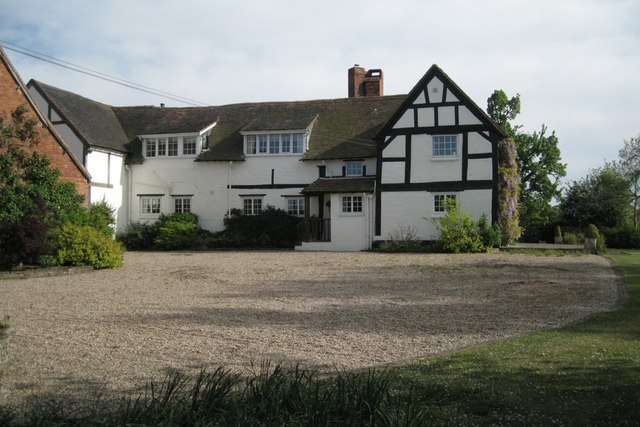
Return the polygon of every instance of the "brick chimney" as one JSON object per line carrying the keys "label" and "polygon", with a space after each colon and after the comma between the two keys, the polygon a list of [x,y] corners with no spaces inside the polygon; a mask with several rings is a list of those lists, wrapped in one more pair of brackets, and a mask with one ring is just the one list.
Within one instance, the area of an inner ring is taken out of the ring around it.
{"label": "brick chimney", "polygon": [[381,69],[377,69],[367,70],[357,64],[348,70],[348,97],[353,98],[375,96],[383,96],[383,73]]}

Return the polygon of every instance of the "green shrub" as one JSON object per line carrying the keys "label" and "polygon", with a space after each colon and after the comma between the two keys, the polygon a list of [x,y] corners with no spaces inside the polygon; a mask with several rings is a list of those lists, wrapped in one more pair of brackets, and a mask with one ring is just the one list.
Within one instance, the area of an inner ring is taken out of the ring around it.
{"label": "green shrub", "polygon": [[439,236],[438,241],[443,250],[454,253],[483,252],[486,250],[481,234],[475,221],[467,214],[461,211],[459,202],[452,199],[446,199],[446,215],[436,221],[436,225],[439,230]]}
{"label": "green shrub", "polygon": [[600,234],[598,228],[593,224],[589,224],[586,229],[585,232],[585,237],[588,238],[596,238],[600,237]]}
{"label": "green shrub", "polygon": [[170,215],[161,215],[157,225],[157,234],[153,242],[156,248],[163,250],[177,250],[194,248],[197,244],[198,240],[198,215],[191,213],[177,213]]}
{"label": "green shrub", "polygon": [[485,249],[494,248],[498,248],[502,243],[503,234],[501,229],[499,225],[497,224],[490,225],[486,214],[482,214],[478,222],[478,229],[482,239]]}
{"label": "green shrub", "polygon": [[112,238],[114,233],[115,219],[115,210],[109,205],[107,201],[103,199],[103,200],[91,204],[88,209],[87,225],[91,226],[104,235]]}
{"label": "green shrub", "polygon": [[566,232],[564,233],[563,242],[566,244],[572,245],[576,245],[578,243],[578,239],[576,235],[576,234],[570,232]]}
{"label": "green shrub", "polygon": [[73,224],[66,224],[54,233],[54,240],[57,245],[57,256],[59,264],[63,265],[80,266],[91,266],[97,269],[106,268],[116,268],[122,266],[123,250],[120,244],[89,226],[81,226]]}
{"label": "green shrub", "polygon": [[603,229],[601,234],[606,237],[607,246],[612,248],[629,249],[640,249],[640,230],[635,230],[630,227],[619,227],[615,228],[609,228]]}
{"label": "green shrub", "polygon": [[225,231],[216,234],[219,243],[227,243],[231,245],[226,247],[258,247],[289,248],[294,247],[298,240],[298,225],[302,222],[301,218],[289,214],[285,211],[268,206],[258,215],[245,215],[238,209],[231,210],[231,216],[227,216],[224,221]]}
{"label": "green shrub", "polygon": [[153,249],[154,241],[158,232],[157,226],[154,224],[149,224],[141,222],[131,222],[126,226],[124,231],[117,233],[116,240],[122,243],[127,250],[149,250]]}

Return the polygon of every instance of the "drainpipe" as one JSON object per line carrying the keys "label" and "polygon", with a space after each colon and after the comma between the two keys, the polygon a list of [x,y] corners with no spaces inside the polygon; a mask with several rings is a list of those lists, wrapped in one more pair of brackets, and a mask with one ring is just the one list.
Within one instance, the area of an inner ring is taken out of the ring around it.
{"label": "drainpipe", "polygon": [[128,177],[127,182],[127,211],[126,209],[127,214],[126,223],[130,223],[132,220],[132,189],[133,185],[132,178],[132,170],[130,165],[125,164],[125,168],[127,172]]}
{"label": "drainpipe", "polygon": [[366,197],[367,201],[366,225],[366,234],[368,251],[372,249],[372,231],[371,222],[372,224],[371,217],[372,219],[371,210],[373,194],[367,193],[363,193],[363,197]]}
{"label": "drainpipe", "polygon": [[227,194],[228,212],[228,216],[230,219],[231,215],[231,174],[233,161],[229,161],[228,178],[228,190]]}

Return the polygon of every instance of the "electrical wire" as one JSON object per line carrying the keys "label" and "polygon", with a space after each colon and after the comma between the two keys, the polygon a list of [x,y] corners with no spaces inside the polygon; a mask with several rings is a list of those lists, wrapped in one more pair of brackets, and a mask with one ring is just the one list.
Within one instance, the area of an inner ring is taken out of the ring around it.
{"label": "electrical wire", "polygon": [[71,63],[42,53],[31,50],[4,40],[0,40],[0,46],[8,50],[45,62],[99,79],[157,96],[167,98],[191,106],[209,106],[210,104],[143,85],[95,70],[90,68]]}

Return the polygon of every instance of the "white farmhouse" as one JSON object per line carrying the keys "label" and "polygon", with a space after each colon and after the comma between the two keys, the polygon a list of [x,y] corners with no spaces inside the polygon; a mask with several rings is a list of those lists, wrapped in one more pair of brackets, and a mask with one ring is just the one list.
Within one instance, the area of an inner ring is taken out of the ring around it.
{"label": "white farmhouse", "polygon": [[368,250],[375,241],[387,240],[394,231],[410,226],[421,240],[433,240],[436,231],[431,219],[443,215],[445,199],[455,197],[476,220],[484,213],[493,221],[497,212],[497,144],[504,136],[498,127],[439,67],[433,65],[408,95],[383,96],[383,71],[353,67],[348,72],[348,98],[292,102],[250,103],[208,107],[170,108],[159,106],[111,107],[32,80],[28,86],[38,105],[71,146],[76,149],[92,176],[91,201],[105,198],[117,211],[118,229],[133,221],[155,221],[162,213],[191,212],[198,214],[201,227],[213,231],[222,230],[224,217],[233,209],[241,209],[245,215],[255,215],[268,205],[305,218],[298,250]]}

